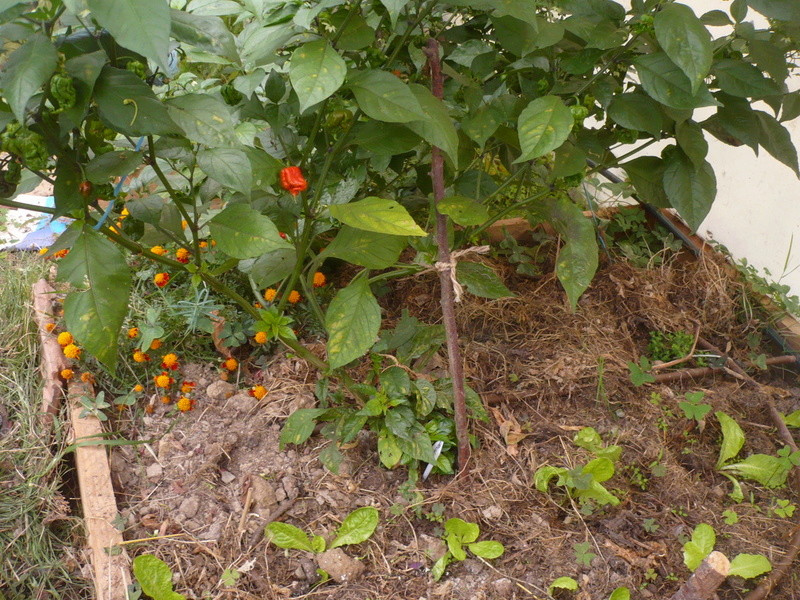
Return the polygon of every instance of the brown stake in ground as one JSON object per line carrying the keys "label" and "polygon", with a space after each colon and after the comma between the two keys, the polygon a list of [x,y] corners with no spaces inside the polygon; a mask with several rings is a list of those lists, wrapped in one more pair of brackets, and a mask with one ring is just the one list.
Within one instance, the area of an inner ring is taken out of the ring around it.
{"label": "brown stake in ground", "polygon": [[[438,261],[436,265],[441,285],[441,302],[448,354],[449,369],[452,381],[454,396],[454,416],[458,448],[458,461],[459,477],[466,476],[469,468],[470,449],[464,383],[463,366],[458,341],[458,335],[454,304],[454,289],[453,282],[455,266],[451,258],[447,230],[447,217],[436,210],[436,234],[438,249]],[[430,38],[425,49],[431,76],[431,87],[433,95],[439,99],[443,99],[443,79],[440,62],[438,41]],[[432,146],[431,173],[435,206],[445,197],[444,170],[443,155],[438,147]]]}
{"label": "brown stake in ground", "polygon": [[39,279],[32,288],[34,315],[38,328],[41,350],[40,368],[43,382],[42,403],[42,415],[43,423],[49,430],[53,417],[59,413],[63,391],[59,373],[66,367],[65,359],[55,336],[48,329],[47,325],[54,325],[53,295],[55,291],[45,279]]}
{"label": "brown stake in ground", "polygon": [[712,597],[717,589],[727,577],[730,569],[730,562],[724,554],[714,551],[709,554],[698,567],[693,574],[676,593],[669,600],[706,600]]}
{"label": "brown stake in ground", "polygon": [[774,565],[772,572],[760,583],[758,587],[748,594],[744,600],[764,600],[789,571],[793,563],[800,551],[800,525],[795,530],[786,555]]}

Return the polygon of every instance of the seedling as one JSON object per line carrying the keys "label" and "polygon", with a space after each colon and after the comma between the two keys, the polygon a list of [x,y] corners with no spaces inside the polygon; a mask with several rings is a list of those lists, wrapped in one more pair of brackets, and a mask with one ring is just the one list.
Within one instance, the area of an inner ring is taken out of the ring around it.
{"label": "seedling", "polygon": [[597,555],[590,551],[592,547],[591,543],[587,542],[573,544],[573,549],[575,554],[575,558],[578,563],[586,566],[590,566],[592,561]]}
{"label": "seedling", "polygon": [[138,555],[133,562],[133,573],[140,587],[140,591],[149,596],[154,600],[186,600],[185,596],[173,591],[172,578],[173,574],[168,565],[153,555]]}
{"label": "seedling", "polygon": [[704,391],[698,391],[696,392],[687,392],[685,395],[685,401],[679,402],[678,406],[683,410],[684,414],[687,419],[693,419],[700,423],[711,409],[711,405],[701,402],[704,397]]}
{"label": "seedling", "polygon": [[[343,521],[329,547],[333,549],[341,546],[357,544],[369,539],[376,529],[379,519],[378,511],[372,507],[361,507],[350,513]],[[320,554],[326,550],[327,542],[322,536],[316,535],[310,538],[305,532],[290,524],[279,522],[273,522],[266,526],[265,533],[267,540],[280,548],[301,550],[316,554]]]}
{"label": "seedling", "polygon": [[792,517],[797,507],[794,503],[787,499],[775,499],[774,504],[771,508],[772,512],[779,517],[788,519]]}
{"label": "seedling", "polygon": [[639,387],[647,383],[651,383],[655,381],[655,377],[648,372],[652,367],[652,363],[645,357],[643,356],[639,358],[639,363],[629,362],[627,364],[630,374],[630,379],[634,386]]}
{"label": "seedling", "polygon": [[478,542],[476,541],[480,535],[480,527],[475,523],[467,522],[458,518],[452,518],[444,523],[444,538],[447,544],[448,550],[434,565],[431,572],[434,580],[438,581],[443,575],[448,565],[455,560],[462,561],[466,559],[467,555],[465,547],[474,555],[483,559],[495,559],[502,555],[505,549],[502,543],[490,540]]}
{"label": "seedling", "polygon": [[553,595],[554,590],[565,590],[574,591],[578,589],[578,582],[574,578],[567,576],[562,576],[553,581],[548,588],[548,594]]}
{"label": "seedling", "polygon": [[731,525],[735,524],[739,521],[739,517],[735,510],[730,509],[726,509],[722,514],[724,520],[726,524]]}
{"label": "seedling", "polygon": [[92,416],[101,421],[107,421],[108,417],[103,411],[111,406],[108,402],[105,401],[105,391],[100,391],[95,398],[84,396],[80,398],[80,402],[83,409],[78,417],[83,418]]}
{"label": "seedling", "polygon": [[[690,571],[694,572],[708,555],[713,551],[716,540],[716,535],[713,528],[709,524],[701,523],[694,528],[691,539],[683,545],[684,563]],[[768,572],[772,569],[770,561],[762,555],[744,554],[739,554],[730,561],[729,576],[737,576],[746,579],[750,579]]]}

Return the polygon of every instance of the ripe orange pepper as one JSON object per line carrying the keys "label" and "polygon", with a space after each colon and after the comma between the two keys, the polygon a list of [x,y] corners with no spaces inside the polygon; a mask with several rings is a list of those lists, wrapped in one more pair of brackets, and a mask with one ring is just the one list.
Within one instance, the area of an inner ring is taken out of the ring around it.
{"label": "ripe orange pepper", "polygon": [[301,169],[296,166],[284,167],[280,172],[280,181],[283,188],[295,196],[308,188],[308,184],[302,173]]}

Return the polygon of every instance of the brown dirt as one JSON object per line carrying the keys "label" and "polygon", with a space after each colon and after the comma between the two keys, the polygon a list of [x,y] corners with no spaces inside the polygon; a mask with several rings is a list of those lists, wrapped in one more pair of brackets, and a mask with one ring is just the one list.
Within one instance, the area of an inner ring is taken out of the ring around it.
{"label": "brown dirt", "polygon": [[[345,454],[346,459],[338,476],[322,468],[317,456],[328,441],[314,435],[305,446],[278,449],[280,425],[294,409],[313,406],[316,375],[297,359],[278,356],[249,380],[239,382],[232,397],[213,400],[203,393],[217,378],[213,366],[188,365],[182,375],[199,383],[196,409],[179,417],[157,402],[156,413],[128,426],[129,438],[152,441],[151,445],[115,447],[112,458],[127,540],[153,538],[129,546],[133,553],[154,553],[170,564],[176,574],[176,590],[192,599],[335,598],[339,600],[443,598],[485,599],[546,598],[548,585],[559,576],[577,578],[581,591],[559,597],[604,600],[618,586],[629,586],[634,598],[668,598],[689,574],[683,563],[681,546],[698,523],[709,523],[717,533],[717,549],[731,557],[740,552],[764,554],[775,563],[786,545],[791,523],[766,510],[772,497],[800,500],[787,489],[768,491],[743,481],[746,501],[736,505],[727,497],[731,484],[714,469],[721,434],[713,413],[697,428],[676,405],[686,391],[703,389],[708,404],[735,417],[747,435],[745,453],[776,452],[781,446],[758,394],[731,379],[707,379],[688,385],[632,387],[626,364],[644,354],[650,329],[693,331],[699,323],[704,337],[743,361],[749,353],[744,338],[757,324],[741,317],[741,286],[712,261],[697,262],[683,257],[658,270],[637,270],[624,263],[606,264],[573,314],[554,276],[524,280],[502,265],[504,279],[517,297],[492,301],[467,296],[458,309],[467,378],[491,408],[492,420],[474,426],[479,441],[470,478],[460,481],[437,475],[417,487],[421,495],[413,505],[400,491],[407,474],[401,470],[387,471],[378,465],[373,436],[363,432]],[[271,519],[289,522],[315,534],[329,535],[351,510],[372,505],[381,512],[381,524],[370,541],[343,549],[367,567],[353,582],[317,584],[313,558],[302,551],[283,551],[265,542],[263,528]],[[592,458],[571,439],[585,425],[596,428],[606,443],[622,445],[622,457],[607,487],[623,500],[618,506],[583,511],[554,485],[546,495],[534,489],[533,474],[542,465],[574,467]],[[451,565],[442,581],[433,583],[429,571],[441,531],[436,505],[443,505],[445,515],[479,523],[482,538],[502,541],[507,553],[488,564],[474,559]],[[427,323],[439,315],[435,274],[399,281],[384,299],[386,324],[390,327],[403,307]],[[793,372],[770,372],[786,390],[775,399],[782,413],[800,408]],[[739,599],[755,584],[731,577],[718,591],[723,600]],[[770,597],[786,600],[800,595],[800,577],[796,572]],[[588,565],[577,562],[573,545],[587,541],[594,556]],[[241,391],[258,382],[271,389],[264,401],[256,401]],[[220,581],[225,569],[238,569],[241,577],[229,587]],[[722,519],[724,509],[735,509],[740,521],[730,526]],[[439,375],[445,362],[439,358],[424,368]]]}

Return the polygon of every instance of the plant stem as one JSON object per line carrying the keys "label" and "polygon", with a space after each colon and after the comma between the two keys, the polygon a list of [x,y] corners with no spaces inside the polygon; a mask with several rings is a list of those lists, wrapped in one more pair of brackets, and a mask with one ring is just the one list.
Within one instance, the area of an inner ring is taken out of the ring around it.
{"label": "plant stem", "polygon": [[[436,235],[438,250],[438,262],[437,266],[441,287],[441,302],[448,354],[449,369],[452,381],[454,402],[454,417],[457,437],[459,478],[468,474],[471,452],[465,395],[463,367],[458,341],[458,332],[455,311],[453,280],[455,266],[452,262],[447,232],[448,217],[436,210]],[[435,39],[430,38],[425,49],[431,74],[431,87],[433,95],[440,100],[443,98],[443,81],[439,53],[439,44]],[[445,196],[444,161],[440,148],[431,146],[431,174],[435,208]]]}

